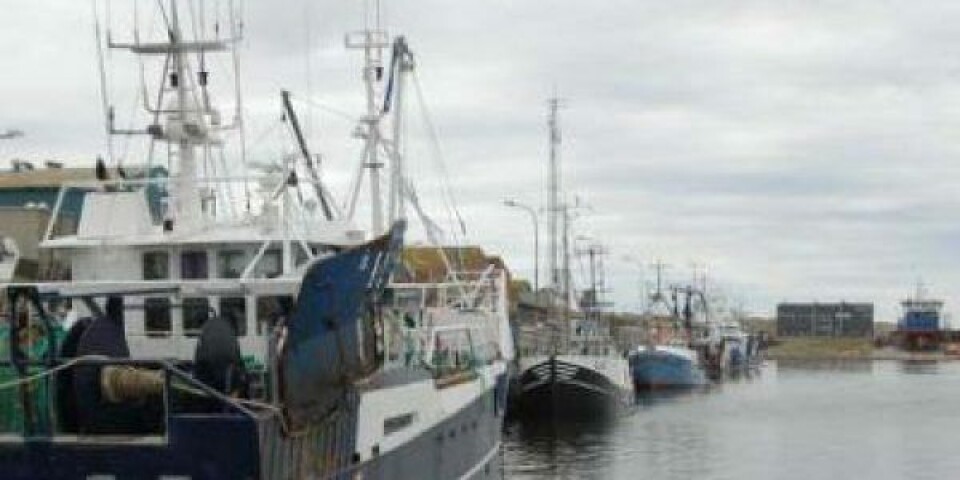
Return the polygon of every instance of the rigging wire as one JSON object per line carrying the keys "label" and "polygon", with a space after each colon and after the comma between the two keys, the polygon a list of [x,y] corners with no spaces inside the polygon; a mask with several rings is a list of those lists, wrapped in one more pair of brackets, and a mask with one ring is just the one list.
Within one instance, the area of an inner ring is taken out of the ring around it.
{"label": "rigging wire", "polygon": [[[150,135],[147,149],[146,166],[145,174],[147,178],[151,178],[156,148],[156,140]],[[145,105],[149,106],[149,93],[147,88],[145,66],[142,57],[138,55],[137,59],[139,66],[140,77],[142,89],[141,91],[142,99]],[[163,96],[163,87],[158,88],[156,100],[155,110],[152,114],[152,120],[153,124],[159,123],[159,119]],[[136,43],[140,42],[139,29],[139,2],[134,2],[134,38]],[[151,37],[155,34],[157,10],[154,10],[153,15],[149,24],[150,28],[149,34]],[[170,57],[166,55],[161,75],[161,80],[164,81],[168,70]],[[171,172],[168,158],[168,163],[166,171],[167,175]],[[133,120],[133,115],[131,115],[131,128]],[[166,186],[157,187],[165,190]]]}
{"label": "rigging wire", "polygon": [[[199,31],[198,24],[198,13],[196,9],[196,5],[195,0],[189,0],[187,2],[190,18],[190,23],[194,38],[196,39],[200,39]],[[201,54],[202,57],[202,51]]]}
{"label": "rigging wire", "polygon": [[[236,95],[236,103],[234,117],[234,123],[238,128],[240,139],[240,150],[241,162],[244,177],[249,175],[249,169],[247,153],[246,127],[243,121],[243,97],[240,82],[240,71],[238,49],[238,34],[243,35],[237,29],[236,13],[234,0],[230,0],[228,5],[230,14],[229,20],[230,24],[231,52],[233,63],[234,84]],[[246,213],[250,214],[252,210],[251,199],[251,193],[248,180],[243,182],[245,207]],[[217,22],[217,34],[219,38],[219,0],[217,2],[218,7]]]}
{"label": "rigging wire", "polygon": [[[161,85],[157,90],[155,109],[152,115],[153,124],[158,124],[162,108],[164,90]],[[161,81],[165,81],[166,76],[169,68],[170,57],[166,55],[161,77]],[[152,164],[154,151],[153,146],[154,140],[151,135],[151,147],[148,156],[148,169]],[[148,95],[145,76],[142,76],[143,82],[143,91],[144,95]],[[141,73],[143,68],[143,64],[141,59]]]}
{"label": "rigging wire", "polygon": [[108,158],[111,164],[115,162],[115,156],[112,135],[112,113],[109,105],[108,92],[108,80],[106,72],[101,31],[98,5],[96,0],[92,0],[91,3],[94,15],[95,29],[95,35],[97,46],[97,53],[100,81],[100,92],[105,124],[106,145],[108,152]]}
{"label": "rigging wire", "polygon": [[172,38],[171,22],[164,6],[162,0],[157,0],[157,4],[160,12],[163,17],[164,23],[166,25],[168,38]]}
{"label": "rigging wire", "polygon": [[[229,181],[225,183],[225,192],[219,192],[219,188],[217,190],[223,198],[222,202],[224,205],[225,212],[228,217],[236,218],[236,213],[233,207],[233,199],[235,195],[234,190],[234,181]],[[223,147],[217,149],[218,154],[217,158],[223,171],[223,175],[227,176],[229,171],[227,167],[227,162],[225,152]],[[240,183],[247,184],[246,179]]]}
{"label": "rigging wire", "polygon": [[[125,135],[122,141],[121,152],[118,158],[117,163],[118,168],[123,166],[124,160],[128,157],[130,146],[133,136],[131,135]],[[139,88],[135,94],[136,96],[135,100],[131,103],[129,115],[127,116],[128,122],[126,130],[130,132],[133,128],[135,113],[136,115],[137,105],[141,99],[141,93]]]}
{"label": "rigging wire", "polygon": [[249,142],[251,146],[256,146],[262,141],[269,135],[273,133],[282,125],[283,125],[283,121],[278,119],[269,126],[270,127],[265,128],[263,132],[257,136],[253,142]]}
{"label": "rigging wire", "polygon": [[[313,15],[311,7],[313,0],[302,0],[303,4],[303,26],[304,30],[306,47],[304,56],[305,68],[305,85],[308,97],[312,97],[314,93],[313,86],[313,74],[312,53],[313,45],[313,23],[312,25]],[[308,136],[314,132],[314,119],[312,110],[307,110],[307,114],[304,120],[304,133]]]}
{"label": "rigging wire", "polygon": [[[356,205],[359,195],[360,184],[364,175],[364,170],[367,168],[365,159],[364,161],[358,162],[348,190],[350,193],[344,200],[343,210],[348,218],[352,219],[354,215]],[[365,142],[361,158],[368,159],[370,147],[369,142]]]}
{"label": "rigging wire", "polygon": [[293,102],[302,104],[308,107],[315,108],[340,117],[354,123],[358,122],[361,117],[326,105],[311,99],[311,98],[300,96],[290,98]]}
{"label": "rigging wire", "polygon": [[[202,3],[198,10],[194,0],[190,0],[188,4],[190,12],[194,40],[200,42],[206,39],[205,9]],[[207,75],[206,50],[200,47],[199,54],[199,68],[197,73],[199,80],[199,89],[204,103],[197,105],[203,105],[204,110],[208,108],[210,104],[207,89]],[[198,80],[192,79],[195,84]]]}
{"label": "rigging wire", "polygon": [[459,230],[464,237],[467,235],[466,226],[461,214],[457,206],[455,197],[452,192],[450,176],[441,147],[437,130],[431,118],[430,112],[425,100],[419,78],[414,70],[412,77],[417,99],[420,106],[424,123],[429,137],[433,152],[433,157],[440,171],[442,178],[442,195],[447,208],[457,223],[456,227],[453,231]]}

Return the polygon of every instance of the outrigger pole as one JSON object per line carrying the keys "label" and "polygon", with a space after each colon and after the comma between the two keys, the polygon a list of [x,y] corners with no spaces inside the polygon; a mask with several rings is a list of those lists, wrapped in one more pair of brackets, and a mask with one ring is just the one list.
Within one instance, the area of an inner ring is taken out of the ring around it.
{"label": "outrigger pole", "polygon": [[299,122],[290,100],[290,92],[286,90],[281,91],[284,108],[295,136],[301,153],[311,177],[313,186],[327,220],[334,220],[334,214],[327,198],[327,193],[320,181],[318,173],[300,127]]}

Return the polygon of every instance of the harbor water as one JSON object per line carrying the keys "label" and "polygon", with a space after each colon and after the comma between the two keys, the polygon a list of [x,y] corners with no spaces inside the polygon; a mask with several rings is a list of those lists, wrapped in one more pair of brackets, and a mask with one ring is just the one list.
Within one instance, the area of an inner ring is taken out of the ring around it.
{"label": "harbor water", "polygon": [[891,361],[803,362],[769,361],[759,374],[688,393],[641,397],[636,411],[610,424],[569,426],[508,424],[503,446],[504,476],[510,479],[596,478],[677,480],[684,479],[782,479],[786,480],[831,479],[935,479],[960,478],[960,362],[903,362]]}

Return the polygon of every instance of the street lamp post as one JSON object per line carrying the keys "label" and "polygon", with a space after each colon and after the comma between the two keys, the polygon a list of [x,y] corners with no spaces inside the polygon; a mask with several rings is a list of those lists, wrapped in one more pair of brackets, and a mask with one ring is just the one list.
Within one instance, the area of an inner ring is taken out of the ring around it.
{"label": "street lamp post", "polygon": [[521,209],[527,212],[530,216],[533,224],[534,234],[534,290],[535,298],[539,298],[539,242],[538,217],[535,209],[524,204],[509,199],[503,201],[504,205]]}

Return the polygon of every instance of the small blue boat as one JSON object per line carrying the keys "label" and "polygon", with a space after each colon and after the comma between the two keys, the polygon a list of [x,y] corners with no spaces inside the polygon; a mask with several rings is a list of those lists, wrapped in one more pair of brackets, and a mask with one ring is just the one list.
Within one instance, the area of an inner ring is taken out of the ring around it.
{"label": "small blue boat", "polygon": [[636,391],[679,388],[690,388],[706,384],[706,378],[695,351],[685,347],[660,345],[649,345],[640,347],[630,354],[629,362]]}

